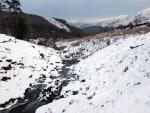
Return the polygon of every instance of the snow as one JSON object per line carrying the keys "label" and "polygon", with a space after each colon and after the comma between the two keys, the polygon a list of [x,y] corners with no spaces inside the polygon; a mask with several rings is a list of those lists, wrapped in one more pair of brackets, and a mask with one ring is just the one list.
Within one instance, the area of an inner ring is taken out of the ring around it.
{"label": "snow", "polygon": [[65,31],[70,32],[70,30],[67,26],[62,23],[58,21],[53,18],[52,19],[48,19],[49,22],[59,28],[62,29],[67,30]]}
{"label": "snow", "polygon": [[[57,67],[59,70],[62,66],[61,59],[59,54],[58,53],[58,52],[51,48],[47,48],[42,46],[38,46],[24,41],[18,40],[13,37],[8,36],[1,34],[0,35],[0,104],[2,104],[8,101],[12,98],[16,99],[17,98],[23,98],[24,96],[25,91],[29,86],[31,84],[38,84],[38,79],[43,75],[47,76],[46,77],[45,84],[46,82],[47,86],[52,84],[48,84],[48,83],[53,80],[48,77],[52,76],[59,76],[58,72],[55,68]],[[4,67],[7,68],[9,67],[10,64],[10,69],[4,69]],[[8,78],[8,80],[1,80],[4,78]],[[4,109],[2,108],[0,108],[0,109]],[[61,63],[56,63],[59,62]]]}
{"label": "snow", "polygon": [[[37,109],[36,113],[64,113],[62,112],[69,113],[149,113],[150,111],[150,69],[150,39],[150,33],[146,33],[148,34],[126,36],[125,38],[121,38],[115,42],[113,42],[110,46],[106,46],[100,49],[96,53],[96,51],[91,55],[84,59],[80,59],[79,63],[71,67],[78,76],[79,77],[76,81],[72,81],[65,87],[64,87],[61,93],[65,97],[54,101]],[[75,95],[72,95],[74,91],[79,92]]]}
{"label": "snow", "polygon": [[92,26],[110,27],[119,27],[121,25],[125,26],[130,24],[131,22],[133,25],[138,24],[150,23],[150,8],[146,8],[148,9],[144,9],[143,11],[138,12],[134,14],[128,15],[123,15],[115,17],[113,17],[102,19],[94,19],[90,21],[85,22],[87,21],[79,22],[81,21],[76,22],[78,21],[74,22],[70,22],[71,24],[76,26],[80,28],[84,28]]}
{"label": "snow", "polygon": [[107,44],[110,43],[110,44],[115,42],[120,38],[122,38],[122,36],[117,36],[112,38],[110,37],[103,36],[100,34],[98,34],[94,36],[89,36],[86,38],[77,39],[73,41],[69,40],[71,41],[66,40],[68,41],[62,40],[64,41],[59,41],[56,43],[57,47],[62,48],[64,48],[62,52],[61,51],[61,55],[62,59],[74,59],[72,58],[82,59],[86,58],[94,53],[99,50],[109,45]]}

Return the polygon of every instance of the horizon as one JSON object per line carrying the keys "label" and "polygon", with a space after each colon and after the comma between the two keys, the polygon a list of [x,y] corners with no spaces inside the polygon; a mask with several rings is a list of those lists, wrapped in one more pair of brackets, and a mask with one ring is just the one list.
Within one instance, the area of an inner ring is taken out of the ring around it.
{"label": "horizon", "polygon": [[66,0],[54,0],[56,1],[49,0],[45,0],[44,2],[40,0],[31,0],[33,1],[25,0],[21,0],[22,8],[25,13],[36,14],[42,16],[46,18],[54,18],[52,17],[64,19],[70,21],[79,20],[83,20],[98,19],[96,18],[101,19],[123,15],[129,15],[150,7],[150,3],[149,0],[128,0],[124,1],[114,0],[100,0],[102,1],[96,0],[89,1],[85,0],[78,0],[74,1]]}

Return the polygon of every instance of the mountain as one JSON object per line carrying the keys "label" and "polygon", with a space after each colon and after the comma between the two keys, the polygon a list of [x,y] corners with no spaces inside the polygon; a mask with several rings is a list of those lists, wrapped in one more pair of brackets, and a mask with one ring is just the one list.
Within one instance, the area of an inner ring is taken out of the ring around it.
{"label": "mountain", "polygon": [[68,22],[62,19],[56,18],[52,18],[47,20],[49,21],[49,22],[57,27],[66,31],[66,32],[74,34],[76,36],[77,35],[82,36],[83,34],[82,30],[73,26],[68,23],[66,23]]}
{"label": "mountain", "polygon": [[63,38],[78,37],[82,36],[83,33],[82,30],[76,28],[66,24],[66,25],[55,20],[56,19],[51,19],[51,22],[50,22],[46,19],[40,16],[36,15],[23,13],[18,15],[11,14],[7,12],[2,11],[0,15],[0,33],[8,34],[9,35],[14,36],[19,39],[29,40],[30,39],[36,39],[40,38],[47,39],[54,38],[52,39],[59,38]]}
{"label": "mountain", "polygon": [[91,26],[89,27],[83,28],[82,31],[88,35],[93,35],[104,31],[108,29],[108,27],[95,26]]}
{"label": "mountain", "polygon": [[81,22],[83,21],[80,22],[76,21],[74,22],[69,22],[69,24],[76,27],[81,29],[91,26],[91,23],[88,23],[88,21],[86,22]]}
{"label": "mountain", "polygon": [[71,24],[83,29],[85,32],[88,27],[88,30],[92,27],[91,31],[95,25],[96,28],[100,27],[109,28],[115,28],[121,26],[127,26],[131,24],[134,26],[143,24],[148,23],[150,23],[150,8],[148,8],[144,10],[136,13],[132,15],[124,15],[116,17],[114,17],[103,19],[98,19],[94,20],[91,22],[86,22],[88,23],[83,22],[82,24],[82,22],[72,23]]}
{"label": "mountain", "polygon": [[53,34],[53,32],[56,32],[61,35],[67,35],[67,32],[64,31],[51,24],[45,19],[42,17],[37,15],[29,14],[24,13],[16,16],[17,15],[10,14],[7,12],[2,12],[0,18],[0,33],[3,33],[8,34],[13,36],[17,36],[15,37],[25,39],[36,38],[34,39],[43,37],[47,38],[48,37],[54,37]]}
{"label": "mountain", "polygon": [[98,26],[105,27],[109,25],[110,24],[112,24],[122,20],[128,16],[126,15],[120,15],[122,16],[108,18],[100,19],[92,19],[88,20],[81,22],[83,21],[79,22],[81,21],[77,22],[79,21],[71,22],[70,23],[70,24],[82,29],[93,26]]}

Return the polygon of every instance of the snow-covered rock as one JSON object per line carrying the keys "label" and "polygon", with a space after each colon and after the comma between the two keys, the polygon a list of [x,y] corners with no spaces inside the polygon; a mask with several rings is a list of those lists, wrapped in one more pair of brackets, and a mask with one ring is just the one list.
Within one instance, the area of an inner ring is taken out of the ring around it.
{"label": "snow-covered rock", "polygon": [[78,80],[70,82],[66,87],[64,87],[61,93],[64,97],[63,99],[56,100],[49,104],[41,107],[37,109],[36,113],[91,113],[149,113],[150,111],[150,52],[150,33],[145,34],[125,37],[120,39],[116,42],[111,44],[111,45],[99,50],[89,57],[82,60],[77,64],[71,67],[74,71],[78,76]]}

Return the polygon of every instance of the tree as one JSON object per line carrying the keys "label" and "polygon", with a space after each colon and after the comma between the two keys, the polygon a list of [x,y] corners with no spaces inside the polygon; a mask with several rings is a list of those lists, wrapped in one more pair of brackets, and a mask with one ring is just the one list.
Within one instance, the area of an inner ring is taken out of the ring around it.
{"label": "tree", "polygon": [[21,13],[22,12],[21,9],[21,5],[19,0],[12,0],[13,10],[14,13]]}
{"label": "tree", "polygon": [[21,39],[25,39],[27,35],[28,30],[28,26],[24,17],[22,16],[15,16],[14,19],[12,28],[13,28],[12,32],[13,30],[13,34],[16,38]]}
{"label": "tree", "polygon": [[8,9],[10,13],[16,13],[17,14],[22,12],[21,8],[21,4],[19,0],[7,0],[4,2],[8,5]]}
{"label": "tree", "polygon": [[0,0],[0,14],[2,10],[5,9],[6,9],[5,0]]}

